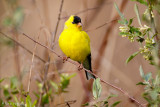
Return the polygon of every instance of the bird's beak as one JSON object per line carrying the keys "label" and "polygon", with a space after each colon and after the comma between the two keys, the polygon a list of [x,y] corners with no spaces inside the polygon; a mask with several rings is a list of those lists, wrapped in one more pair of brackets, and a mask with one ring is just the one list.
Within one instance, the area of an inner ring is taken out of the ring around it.
{"label": "bird's beak", "polygon": [[82,23],[80,21],[77,25],[78,28],[82,27]]}

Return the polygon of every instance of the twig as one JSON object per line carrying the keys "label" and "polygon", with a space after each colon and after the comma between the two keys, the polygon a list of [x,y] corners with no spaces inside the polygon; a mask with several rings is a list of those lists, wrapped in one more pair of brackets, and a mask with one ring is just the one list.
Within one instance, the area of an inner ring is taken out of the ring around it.
{"label": "twig", "polygon": [[[32,52],[21,44],[17,41],[10,37],[4,33],[0,31],[1,34],[9,39],[13,41],[18,45],[29,53],[32,54]],[[42,61],[44,63],[46,63],[46,61],[37,55],[35,53],[35,57]]]}
{"label": "twig", "polygon": [[41,91],[40,96],[38,103],[38,107],[40,107],[42,97],[42,93]]}
{"label": "twig", "polygon": [[158,32],[155,25],[154,18],[152,16],[151,12],[153,12],[152,9],[151,1],[149,0],[147,0],[148,4],[149,16],[151,21],[151,25],[153,28],[155,35],[156,41],[159,41],[160,39],[157,34],[158,34]]}
{"label": "twig", "polygon": [[[88,8],[84,10],[82,10],[73,14],[74,15],[78,15],[92,10],[95,10],[101,7],[101,5],[100,6],[92,7],[94,8]],[[70,17],[68,16],[63,16],[65,17],[61,17],[60,20],[62,20]],[[107,5],[105,4],[109,5],[107,4],[112,3],[112,1],[108,2],[110,3],[106,3],[102,4],[103,5]]]}
{"label": "twig", "polygon": [[[19,49],[18,45],[15,44],[13,49],[14,55],[15,65],[17,73],[18,79],[21,80],[21,75],[20,72],[21,74],[20,65],[20,60],[19,53]],[[12,34],[14,35],[12,35],[14,39],[18,41],[18,33],[16,29],[13,29]]]}
{"label": "twig", "polygon": [[86,32],[90,32],[91,31],[96,30],[108,24],[118,20],[118,18],[113,20],[112,20],[105,23],[95,28],[90,29],[86,30]]}
{"label": "twig", "polygon": [[70,107],[70,104],[68,102],[66,103],[68,107]]}
{"label": "twig", "polygon": [[[35,53],[37,47],[37,43],[36,43],[33,51],[32,60],[29,73],[29,77],[28,88],[28,95],[30,91],[31,78],[32,76],[33,61],[34,61]],[[39,41],[39,36],[41,35],[38,35],[38,39]]]}
{"label": "twig", "polygon": [[[142,104],[137,100],[128,94],[127,92],[116,86],[111,84],[111,83],[104,81],[106,80],[101,79],[100,77],[93,73],[91,71],[84,68],[82,69],[92,74],[97,78],[100,78],[101,81],[102,82],[106,84],[119,91],[129,98],[129,99],[133,101],[137,104],[142,107],[144,107],[144,105]],[[63,57],[57,54],[55,51],[48,47],[33,39],[29,36],[22,32],[22,34],[34,42],[47,49],[54,53],[56,55],[58,55],[56,56],[62,59],[63,59]],[[79,64],[74,62],[75,61],[69,60],[66,61],[77,66],[78,68]]]}
{"label": "twig", "polygon": [[74,104],[76,101],[77,100],[72,100],[70,101],[66,101],[63,103],[62,103],[55,105],[56,106],[54,107],[59,106],[63,104],[69,105],[67,106],[70,107],[70,104]]}
{"label": "twig", "polygon": [[[78,12],[73,14],[73,15],[77,15],[91,10],[94,10],[100,7],[101,6],[96,6],[98,7],[89,8]],[[62,20],[70,17],[68,16],[66,16],[59,19]]]}
{"label": "twig", "polygon": [[56,37],[56,35],[57,33],[60,20],[60,18],[61,14],[64,1],[65,0],[61,0],[61,3],[58,16],[58,20],[56,26],[54,33],[54,36],[53,34],[51,41],[52,39],[51,44],[51,49],[53,46],[52,45],[54,44]]}

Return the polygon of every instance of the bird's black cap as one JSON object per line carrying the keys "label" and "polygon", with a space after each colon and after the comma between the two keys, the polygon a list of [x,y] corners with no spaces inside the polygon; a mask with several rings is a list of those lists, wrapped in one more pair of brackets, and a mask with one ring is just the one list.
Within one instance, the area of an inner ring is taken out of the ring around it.
{"label": "bird's black cap", "polygon": [[75,24],[81,23],[81,18],[77,16],[74,16],[74,19],[72,23]]}

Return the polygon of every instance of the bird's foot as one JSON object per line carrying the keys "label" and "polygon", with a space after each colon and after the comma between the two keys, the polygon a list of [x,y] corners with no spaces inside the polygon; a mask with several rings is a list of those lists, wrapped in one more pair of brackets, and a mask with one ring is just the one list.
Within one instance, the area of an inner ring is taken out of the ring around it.
{"label": "bird's foot", "polygon": [[62,59],[63,59],[63,63],[68,60],[69,57],[64,56]]}
{"label": "bird's foot", "polygon": [[83,65],[81,63],[78,67],[78,69],[80,72],[83,68]]}

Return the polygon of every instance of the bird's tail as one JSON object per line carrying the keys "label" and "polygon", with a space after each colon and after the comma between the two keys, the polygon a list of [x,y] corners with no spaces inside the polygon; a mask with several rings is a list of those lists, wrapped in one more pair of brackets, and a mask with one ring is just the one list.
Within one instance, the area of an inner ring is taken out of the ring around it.
{"label": "bird's tail", "polygon": [[[91,55],[92,54],[88,55],[86,59],[83,63],[83,67],[87,69],[88,71],[89,69],[92,73],[91,60]],[[86,71],[85,70],[87,80],[90,80],[91,78],[96,79],[96,77],[92,74]]]}
{"label": "bird's tail", "polygon": [[[92,77],[92,79],[96,79],[96,77],[92,74],[86,71],[85,70],[87,80],[90,80]],[[91,72],[92,72],[92,71],[91,70]]]}

